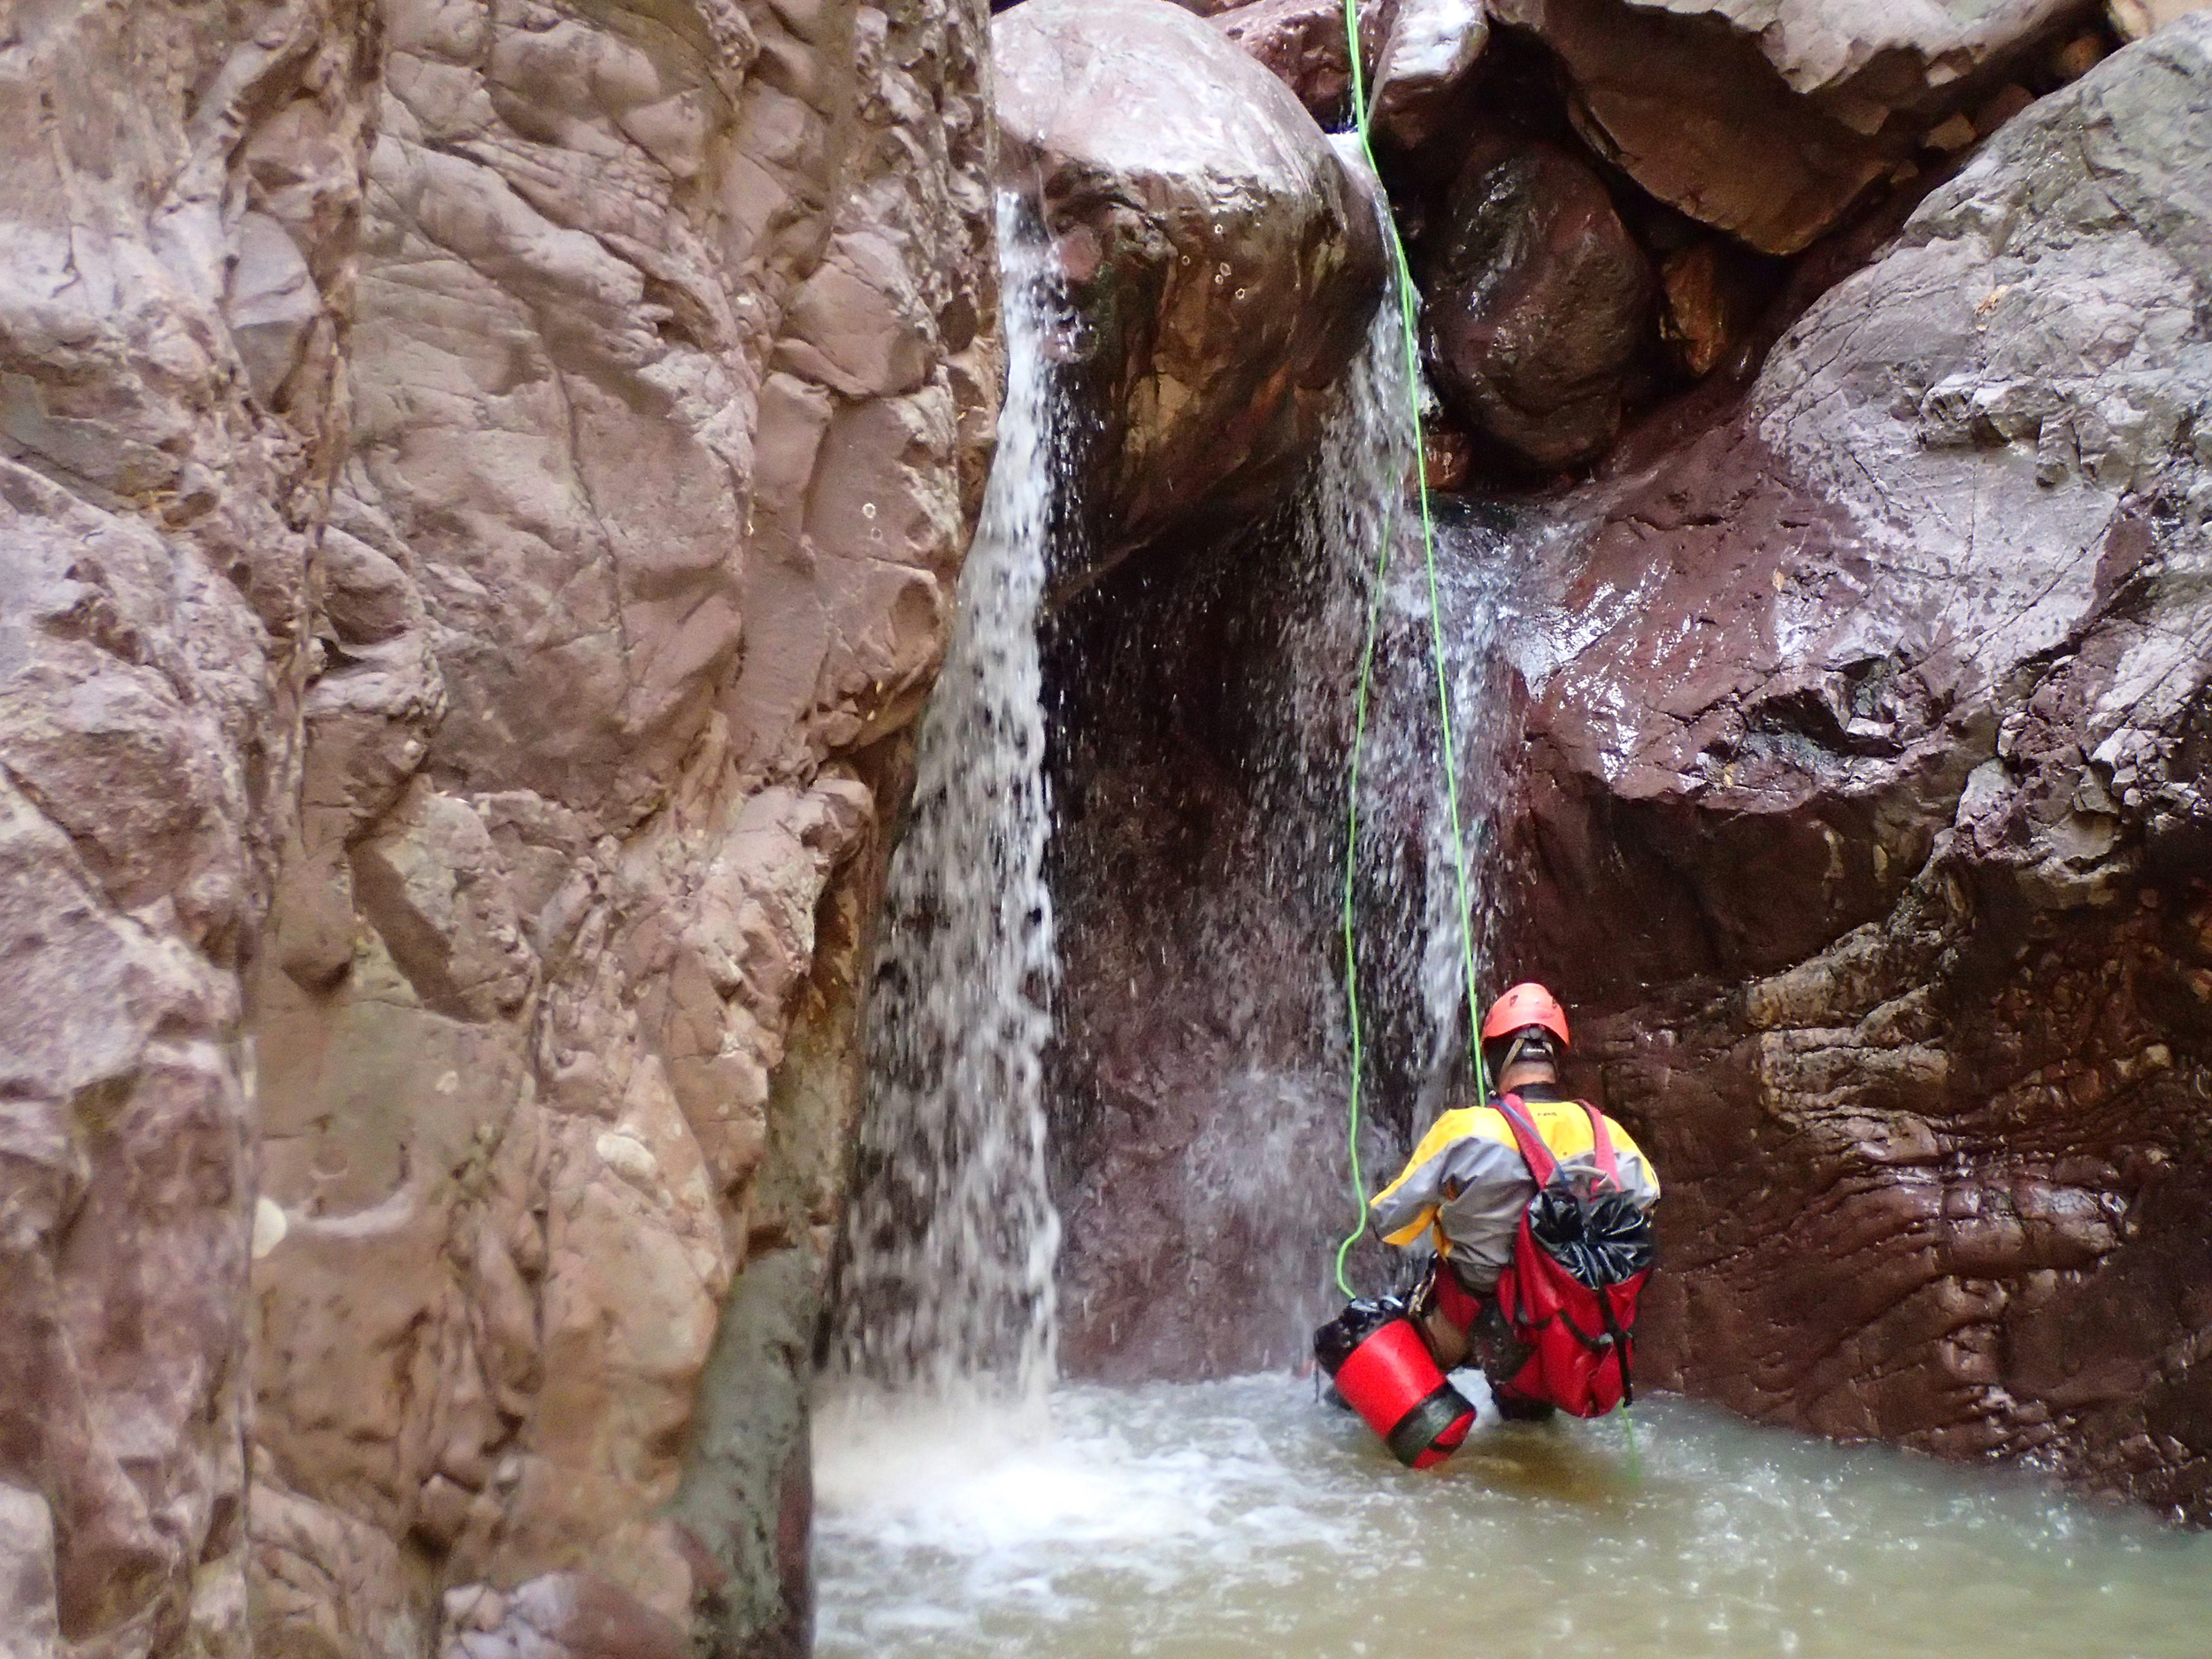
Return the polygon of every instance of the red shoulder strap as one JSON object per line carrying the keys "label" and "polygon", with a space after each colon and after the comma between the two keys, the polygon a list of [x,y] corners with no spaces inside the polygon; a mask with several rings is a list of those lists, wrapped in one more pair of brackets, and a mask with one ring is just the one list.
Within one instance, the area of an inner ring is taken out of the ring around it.
{"label": "red shoulder strap", "polygon": [[[1517,1094],[1507,1094],[1500,1098],[1495,1105],[1514,1134],[1519,1150],[1540,1189],[1549,1185],[1558,1168],[1557,1160],[1524,1111],[1524,1103]],[[1623,1191],[1616,1150],[1603,1116],[1586,1102],[1578,1102],[1590,1120],[1597,1172],[1603,1187]]]}
{"label": "red shoulder strap", "polygon": [[1517,1094],[1509,1094],[1498,1098],[1496,1107],[1512,1132],[1519,1151],[1540,1190],[1549,1185],[1557,1170],[1557,1161],[1523,1110],[1523,1103]]}
{"label": "red shoulder strap", "polygon": [[1589,1118],[1593,1134],[1595,1160],[1599,1173],[1604,1185],[1615,1190],[1622,1190],[1617,1156],[1604,1116],[1587,1102],[1579,1102]]}

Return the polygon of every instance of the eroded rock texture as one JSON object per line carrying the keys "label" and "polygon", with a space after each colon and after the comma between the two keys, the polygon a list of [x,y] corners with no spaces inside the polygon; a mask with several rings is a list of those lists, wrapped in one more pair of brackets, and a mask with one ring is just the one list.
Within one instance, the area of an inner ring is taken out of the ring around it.
{"label": "eroded rock texture", "polygon": [[800,1435],[771,1395],[702,1388],[725,1300],[757,1256],[813,1249],[833,1204],[857,985],[901,728],[927,689],[973,511],[997,376],[981,11],[933,6],[516,7],[393,1],[380,137],[370,165],[350,449],[333,516],[318,672],[306,691],[305,803],[256,995],[263,1087],[265,1197],[283,1217],[257,1271],[258,1630],[266,1651],[354,1654],[385,1641],[492,1659],[547,1640],[576,1655],[681,1647],[698,1605],[704,1640],[740,1649],[789,1610],[739,1594],[729,1580],[763,1569],[737,1532],[671,1520],[689,1447],[754,1421]]}
{"label": "eroded rock texture", "polygon": [[1655,0],[1497,0],[1488,7],[1493,25],[1532,33],[1557,58],[1570,87],[1570,113],[1585,139],[1656,197],[1769,253],[1793,253],[1835,224],[1870,186],[1909,157],[1922,138],[1946,120],[1978,111],[2027,61],[2097,15],[2085,0],[2009,0],[1901,6],[1878,0],[1813,7],[1768,0],[1720,0],[1716,4],[1661,4]]}
{"label": "eroded rock texture", "polygon": [[298,703],[311,657],[311,570],[343,435],[342,346],[349,311],[376,23],[362,5],[308,0],[256,10],[152,5],[19,10],[8,19],[0,97],[12,155],[0,204],[0,1620],[12,1655],[245,1652],[246,1235],[254,1188],[251,1056],[241,996],[299,788]]}
{"label": "eroded rock texture", "polygon": [[[776,1263],[765,1323],[805,1325],[850,1110],[858,973],[909,722],[933,676],[979,491],[999,377],[981,7],[310,3],[270,7],[35,9],[9,18],[0,88],[13,145],[0,246],[0,882],[6,1106],[0,1108],[0,1642],[15,1655],[663,1654],[782,1640],[804,1609],[800,1356],[726,1384],[707,1374],[726,1301],[758,1260]],[[671,1518],[685,1471],[719,1459],[721,1509]],[[797,1514],[799,1551],[761,1552],[754,1531]]]}
{"label": "eroded rock texture", "polygon": [[1872,265],[1825,296],[1783,341],[1741,412],[1670,462],[1571,503],[1555,656],[1532,663],[1528,909],[1508,972],[1542,972],[1586,1008],[1606,1101],[1650,1139],[1671,1183],[1651,1352],[1655,1377],[1757,1416],[1955,1453],[2024,1453],[2201,1520],[2212,1517],[2204,1248],[2212,1176],[2202,1126],[2212,1090],[2212,806],[2204,793],[2212,718],[2207,414],[2212,365],[2202,307],[2212,277],[2212,24],[2193,19],[2119,55],[2011,123]]}

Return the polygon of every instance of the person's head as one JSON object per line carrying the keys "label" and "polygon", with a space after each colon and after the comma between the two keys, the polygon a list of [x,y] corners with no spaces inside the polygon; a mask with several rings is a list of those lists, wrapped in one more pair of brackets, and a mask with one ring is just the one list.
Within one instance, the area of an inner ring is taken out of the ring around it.
{"label": "person's head", "polygon": [[1525,981],[1509,988],[1494,1003],[1485,1018],[1481,1032],[1485,1061],[1495,1087],[1503,1092],[1534,1083],[1556,1083],[1560,1061],[1571,1041],[1566,1012],[1543,985]]}

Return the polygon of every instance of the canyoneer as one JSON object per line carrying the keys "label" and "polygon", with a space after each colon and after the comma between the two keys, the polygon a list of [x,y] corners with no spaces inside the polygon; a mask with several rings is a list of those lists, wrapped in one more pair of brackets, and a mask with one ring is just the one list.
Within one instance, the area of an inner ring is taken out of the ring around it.
{"label": "canyoneer", "polygon": [[1559,1065],[1571,1039],[1565,1010],[1544,986],[1517,984],[1489,1009],[1479,1035],[1494,1093],[1486,1103],[1448,1110],[1425,1132],[1399,1176],[1370,1202],[1370,1223],[1390,1245],[1433,1256],[1412,1296],[1356,1301],[1316,1335],[1316,1356],[1342,1394],[1409,1466],[1427,1467],[1456,1448],[1472,1423],[1473,1410],[1443,1373],[1471,1364],[1484,1371],[1501,1415],[1509,1419],[1546,1418],[1558,1409],[1591,1417],[1632,1398],[1633,1336],[1638,1299],[1653,1262],[1650,1210],[1661,1188],[1647,1156],[1617,1122],[1560,1090]]}

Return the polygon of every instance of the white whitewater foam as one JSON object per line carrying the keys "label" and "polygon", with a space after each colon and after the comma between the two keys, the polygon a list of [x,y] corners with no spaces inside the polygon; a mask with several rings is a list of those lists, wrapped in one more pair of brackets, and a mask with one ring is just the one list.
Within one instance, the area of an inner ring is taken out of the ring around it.
{"label": "white whitewater foam", "polygon": [[1481,1425],[1458,1456],[1431,1474],[1402,1471],[1356,1419],[1317,1405],[1310,1385],[1279,1377],[1130,1389],[1063,1388],[1040,1413],[825,1417],[818,1437],[819,1653],[826,1659],[1157,1655],[1444,1659],[1572,1652],[1580,1659],[2200,1659],[2212,1539],[2163,1532],[2140,1513],[2086,1506],[2023,1477],[1796,1437],[1665,1398],[1638,1404],[1636,1451],[1618,1417],[1597,1425]]}

